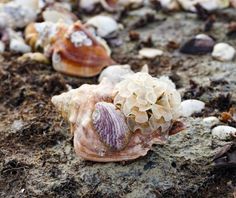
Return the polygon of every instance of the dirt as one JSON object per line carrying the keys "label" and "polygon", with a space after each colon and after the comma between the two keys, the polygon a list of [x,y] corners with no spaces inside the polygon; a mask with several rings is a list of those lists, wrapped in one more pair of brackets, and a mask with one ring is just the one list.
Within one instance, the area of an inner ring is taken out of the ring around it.
{"label": "dirt", "polygon": [[[133,70],[138,71],[144,64],[148,64],[150,72],[153,76],[167,75],[175,82],[184,99],[192,98],[201,100],[207,103],[204,111],[190,118],[182,119],[186,126],[186,130],[176,135],[172,136],[166,145],[157,145],[146,156],[130,162],[110,163],[100,163],[85,161],[74,154],[72,138],[69,132],[69,126],[54,108],[50,100],[52,96],[65,92],[69,85],[76,88],[85,83],[97,83],[97,77],[91,78],[79,78],[67,76],[54,71],[51,65],[41,64],[35,62],[17,63],[17,59],[20,55],[7,52],[2,55],[0,62],[0,162],[0,197],[233,197],[234,186],[236,185],[236,170],[223,168],[219,169],[214,168],[213,157],[226,142],[213,141],[211,134],[211,126],[207,126],[202,122],[203,118],[212,115],[217,116],[236,104],[236,64],[235,60],[223,63],[213,60],[210,55],[194,56],[181,54],[178,49],[183,43],[197,34],[204,32],[205,22],[199,19],[195,14],[187,13],[166,13],[145,9],[140,9],[136,11],[131,11],[119,19],[125,26],[118,39],[109,41],[112,45],[112,56],[116,62],[123,64],[130,64]],[[216,21],[207,33],[214,37],[218,42],[225,41],[236,47],[236,39],[227,37],[226,25],[236,18],[235,11],[229,9],[215,14]],[[140,59],[137,54],[139,49],[144,46],[152,46],[163,50],[165,54],[152,60]],[[116,46],[121,40],[123,45]],[[134,33],[129,34],[130,29]]]}

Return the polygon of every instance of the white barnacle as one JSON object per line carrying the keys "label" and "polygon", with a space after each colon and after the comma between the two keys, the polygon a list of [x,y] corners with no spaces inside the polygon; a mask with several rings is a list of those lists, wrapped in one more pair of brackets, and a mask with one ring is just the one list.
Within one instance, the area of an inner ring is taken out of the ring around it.
{"label": "white barnacle", "polygon": [[131,131],[135,131],[136,129],[140,129],[144,132],[151,132],[159,129],[160,127],[165,132],[171,125],[172,121],[179,117],[179,113],[181,101],[180,95],[176,89],[174,83],[170,81],[167,77],[155,78],[147,73],[139,72],[129,76],[115,86],[114,91],[114,103],[124,114],[127,118],[129,127]]}
{"label": "white barnacle", "polygon": [[70,33],[69,37],[71,42],[73,43],[75,47],[79,47],[84,45],[87,46],[91,46],[92,44],[92,40],[89,38],[88,37],[83,31],[76,31],[71,33]]}

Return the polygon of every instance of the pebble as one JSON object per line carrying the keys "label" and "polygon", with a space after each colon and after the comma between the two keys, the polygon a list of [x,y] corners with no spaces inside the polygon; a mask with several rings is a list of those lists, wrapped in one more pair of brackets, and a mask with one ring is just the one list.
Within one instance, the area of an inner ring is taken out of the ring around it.
{"label": "pebble", "polygon": [[229,126],[219,125],[221,126],[218,126],[212,129],[212,134],[213,138],[221,140],[230,140],[234,137],[236,137],[236,128]]}
{"label": "pebble", "polygon": [[215,45],[212,53],[212,56],[216,59],[220,61],[230,61],[234,58],[235,54],[235,49],[233,47],[226,43],[219,43]]}
{"label": "pebble", "polygon": [[31,51],[31,50],[30,46],[29,46],[20,40],[16,39],[12,39],[10,43],[10,50],[13,51],[21,53],[27,53]]}
{"label": "pebble", "polygon": [[154,58],[158,56],[159,56],[163,55],[163,51],[158,49],[150,48],[144,48],[139,51],[139,55],[143,58],[153,59]]}
{"label": "pebble", "polygon": [[207,117],[203,119],[203,123],[206,125],[210,126],[210,127],[220,123],[220,121],[217,117],[213,116],[209,116],[211,117]]}
{"label": "pebble", "polygon": [[205,107],[205,103],[201,101],[193,99],[188,99],[190,100],[185,100],[181,102],[181,116],[186,117],[188,117],[195,113],[198,113],[202,111]]}

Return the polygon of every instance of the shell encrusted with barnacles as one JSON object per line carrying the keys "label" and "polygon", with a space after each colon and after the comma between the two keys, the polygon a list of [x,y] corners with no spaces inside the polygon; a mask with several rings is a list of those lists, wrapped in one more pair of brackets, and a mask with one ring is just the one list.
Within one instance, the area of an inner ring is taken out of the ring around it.
{"label": "shell encrusted with barnacles", "polygon": [[153,144],[163,144],[168,136],[177,132],[183,129],[183,125],[176,121],[180,107],[181,98],[174,85],[167,77],[155,78],[146,73],[139,72],[137,73],[130,73],[123,79],[116,83],[108,77],[103,78],[99,85],[84,85],[78,88],[54,97],[52,99],[53,104],[60,110],[63,116],[70,122],[71,130],[74,135],[74,144],[76,153],[83,158],[88,160],[104,162],[128,160],[135,159],[146,154],[151,148]]}

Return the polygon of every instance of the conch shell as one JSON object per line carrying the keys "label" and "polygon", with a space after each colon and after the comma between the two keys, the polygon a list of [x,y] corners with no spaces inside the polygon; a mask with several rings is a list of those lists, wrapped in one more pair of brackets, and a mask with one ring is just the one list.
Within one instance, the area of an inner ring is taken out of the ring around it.
{"label": "conch shell", "polygon": [[115,62],[110,58],[109,53],[106,49],[106,47],[87,31],[84,27],[80,22],[76,22],[73,26],[70,27],[64,36],[60,36],[56,42],[53,48],[53,53],[52,60],[54,69],[61,72],[66,74],[78,76],[89,77],[99,74],[104,67],[114,64]]}
{"label": "conch shell", "polygon": [[114,83],[106,78],[104,78],[99,85],[91,85],[85,84],[78,88],[54,97],[52,98],[52,102],[56,107],[69,122],[71,126],[71,131],[74,136],[74,145],[76,153],[81,157],[87,160],[102,162],[123,161],[135,159],[141,156],[145,156],[151,148],[153,144],[160,144],[164,143],[168,134],[174,134],[183,129],[182,123],[172,120],[172,129],[171,126],[165,132],[160,128],[154,131],[144,132],[139,129],[133,131],[129,128],[126,117],[121,110],[116,107],[113,102]]}

